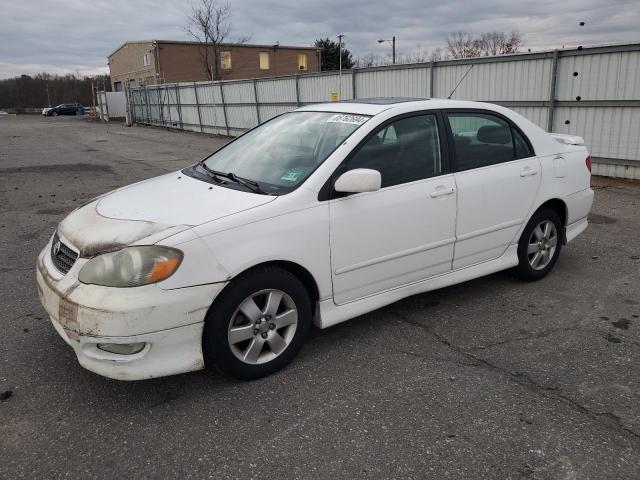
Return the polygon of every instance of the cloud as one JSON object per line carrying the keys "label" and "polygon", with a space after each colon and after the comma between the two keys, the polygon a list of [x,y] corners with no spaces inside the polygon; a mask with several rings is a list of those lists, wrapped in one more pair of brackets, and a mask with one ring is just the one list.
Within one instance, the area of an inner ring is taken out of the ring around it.
{"label": "cloud", "polygon": [[[430,0],[408,0],[400,2],[361,0],[299,0],[295,2],[270,0],[232,0],[233,28],[232,39],[249,35],[251,43],[309,45],[317,38],[344,34],[347,46],[356,56],[388,53],[389,45],[377,43],[377,39],[396,36],[399,53],[410,54],[418,48],[423,50],[444,46],[446,36],[451,32],[461,30],[476,34],[485,31],[508,31],[516,29],[524,34],[524,47],[536,50],[567,46],[615,43],[640,40],[637,28],[637,19],[640,15],[640,4],[634,0],[621,0],[605,3],[600,0],[540,0],[536,2],[521,0],[486,0],[481,4],[473,2],[445,2]],[[2,8],[3,26],[0,30],[0,78],[41,71],[66,73],[77,71],[89,73],[105,71],[107,55],[125,41],[145,39],[189,39],[185,32],[187,3],[179,0],[31,0],[27,2],[5,2]]]}

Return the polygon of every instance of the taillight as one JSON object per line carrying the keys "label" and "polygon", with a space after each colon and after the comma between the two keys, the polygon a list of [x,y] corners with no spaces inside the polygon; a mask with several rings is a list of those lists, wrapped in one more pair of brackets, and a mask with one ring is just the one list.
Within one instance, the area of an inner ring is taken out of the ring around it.
{"label": "taillight", "polygon": [[591,156],[588,156],[585,161],[587,169],[588,169],[591,174],[592,168],[592,160]]}

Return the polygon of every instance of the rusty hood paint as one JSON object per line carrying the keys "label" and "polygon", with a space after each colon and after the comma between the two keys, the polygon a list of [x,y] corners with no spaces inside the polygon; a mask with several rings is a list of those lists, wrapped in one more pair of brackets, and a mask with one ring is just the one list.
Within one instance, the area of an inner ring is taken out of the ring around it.
{"label": "rusty hood paint", "polygon": [[176,172],[147,180],[122,188],[101,196],[73,212],[62,221],[58,228],[61,234],[79,250],[81,257],[89,257],[99,254],[118,250],[128,245],[146,240],[150,243],[155,243],[163,239],[192,227],[247,210],[272,201],[277,197],[256,194],[212,185]]}

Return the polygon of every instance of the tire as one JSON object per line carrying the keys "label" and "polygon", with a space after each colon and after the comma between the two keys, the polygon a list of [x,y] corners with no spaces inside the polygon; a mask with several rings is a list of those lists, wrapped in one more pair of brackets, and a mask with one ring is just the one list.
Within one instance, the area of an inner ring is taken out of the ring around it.
{"label": "tire", "polygon": [[542,208],[534,213],[524,230],[519,241],[517,251],[520,264],[514,269],[515,274],[524,281],[536,281],[542,279],[553,269],[561,250],[563,238],[563,226],[559,215],[555,210],[548,208]]}
{"label": "tire", "polygon": [[226,375],[243,380],[251,380],[269,375],[281,369],[291,362],[302,346],[312,325],[312,308],[309,294],[300,280],[290,272],[276,267],[259,267],[236,277],[217,297],[206,315],[203,337],[203,352],[206,366],[214,367]]}
{"label": "tire", "polygon": [[54,116],[58,116],[59,115],[58,112],[54,112],[50,115]]}

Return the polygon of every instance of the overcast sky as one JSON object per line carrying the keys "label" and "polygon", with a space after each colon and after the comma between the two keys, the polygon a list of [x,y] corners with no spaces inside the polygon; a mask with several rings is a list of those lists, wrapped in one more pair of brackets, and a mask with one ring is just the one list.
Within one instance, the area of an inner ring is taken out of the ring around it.
{"label": "overcast sky", "polygon": [[[524,35],[524,49],[536,50],[559,47],[640,41],[640,1],[636,0],[523,0],[470,2],[446,2],[427,0],[382,1],[370,0],[231,0],[233,30],[231,39],[249,35],[251,43],[294,45],[311,45],[317,37],[334,37],[340,33],[344,34],[347,47],[357,56],[373,53],[387,54],[390,46],[376,43],[377,38],[396,36],[399,53],[408,54],[444,46],[447,33],[462,30],[472,33],[518,30]],[[62,73],[77,71],[84,73],[106,72],[106,56],[127,40],[156,39],[189,39],[185,32],[187,3],[179,0],[0,0],[0,78],[44,71]]]}

